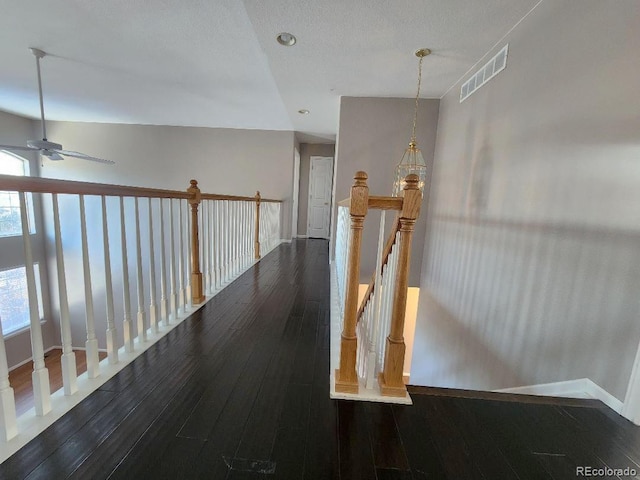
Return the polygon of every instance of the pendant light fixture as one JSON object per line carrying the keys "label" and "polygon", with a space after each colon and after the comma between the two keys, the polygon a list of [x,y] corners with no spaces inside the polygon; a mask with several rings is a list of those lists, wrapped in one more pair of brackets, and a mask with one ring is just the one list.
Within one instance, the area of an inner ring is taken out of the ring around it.
{"label": "pendant light fixture", "polygon": [[422,65],[424,57],[430,54],[431,50],[427,48],[416,50],[415,54],[419,59],[419,64],[417,88],[417,93],[415,99],[414,113],[411,138],[408,146],[400,162],[396,168],[396,175],[393,187],[393,196],[403,196],[403,192],[405,185],[405,179],[407,175],[412,174],[418,175],[419,179],[418,187],[422,193],[425,185],[427,169],[425,161],[420,150],[417,146],[416,137],[416,130],[419,98],[422,76]]}

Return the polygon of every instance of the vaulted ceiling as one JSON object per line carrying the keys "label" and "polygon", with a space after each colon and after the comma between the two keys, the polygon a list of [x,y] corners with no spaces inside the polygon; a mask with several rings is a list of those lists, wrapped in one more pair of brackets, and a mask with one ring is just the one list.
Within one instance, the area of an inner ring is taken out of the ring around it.
{"label": "vaulted ceiling", "polygon": [[[538,0],[157,0],[143,2],[128,0],[68,0],[28,1],[0,0],[0,109],[35,118],[39,116],[34,58],[27,47],[39,47],[50,54],[42,63],[46,116],[53,120],[197,126],[297,131],[309,138],[335,139],[340,96],[412,97],[415,93],[417,61],[412,52],[421,47],[432,48],[433,54],[425,59],[422,97],[439,98],[467,72],[479,59],[537,4]],[[296,46],[283,47],[274,40],[279,32],[292,32],[298,39]],[[299,109],[310,109],[310,115],[299,115]]]}

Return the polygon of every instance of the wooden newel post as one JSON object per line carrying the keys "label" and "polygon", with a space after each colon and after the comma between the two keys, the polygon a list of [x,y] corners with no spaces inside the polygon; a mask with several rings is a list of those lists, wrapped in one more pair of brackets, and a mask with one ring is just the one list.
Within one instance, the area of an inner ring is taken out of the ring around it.
{"label": "wooden newel post", "polygon": [[198,226],[198,209],[201,202],[201,193],[196,180],[190,180],[190,186],[187,191],[191,196],[188,201],[191,207],[191,282],[192,300],[193,304],[198,304],[203,302],[205,298],[203,294],[203,283],[202,274],[200,270],[200,260]]}
{"label": "wooden newel post", "polygon": [[335,388],[337,392],[358,393],[358,379],[356,371],[357,338],[356,333],[360,263],[360,254],[363,224],[367,213],[369,192],[367,184],[367,173],[358,170],[354,177],[355,182],[351,189],[350,204],[350,235],[349,256],[348,260],[343,329],[341,336],[340,365],[335,374]]}
{"label": "wooden newel post", "polygon": [[256,206],[255,215],[255,235],[254,244],[255,258],[256,260],[261,258],[260,249],[260,243],[259,239],[260,229],[260,210],[261,196],[259,191],[257,191],[255,197]]}
{"label": "wooden newel post", "polygon": [[418,187],[419,177],[412,173],[405,178],[404,196],[402,209],[399,220],[400,224],[399,230],[400,234],[399,244],[398,263],[395,280],[395,287],[393,299],[390,332],[386,340],[386,346],[383,372],[379,374],[379,386],[383,395],[405,397],[406,389],[403,379],[403,368],[406,348],[403,335],[406,309],[409,270],[410,264],[412,236],[421,205],[422,194]]}

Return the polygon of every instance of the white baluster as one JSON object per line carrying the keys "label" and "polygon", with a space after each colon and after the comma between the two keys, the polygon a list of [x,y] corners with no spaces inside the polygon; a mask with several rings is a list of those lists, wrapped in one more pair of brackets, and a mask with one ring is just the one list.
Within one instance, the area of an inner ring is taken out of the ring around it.
{"label": "white baluster", "polygon": [[99,374],[99,363],[98,342],[95,331],[95,325],[94,310],[92,292],[92,285],[90,269],[90,262],[88,246],[84,194],[79,196],[81,231],[81,237],[83,264],[84,290],[85,296],[85,308],[87,339],[85,343],[87,368],[88,378],[96,378]]}
{"label": "white baluster", "polygon": [[218,291],[221,287],[222,281],[222,247],[221,249],[222,241],[222,228],[221,201],[215,201],[215,214],[216,236],[215,248],[216,262],[216,268],[215,272],[216,276],[216,288]]}
{"label": "white baluster", "polygon": [[209,234],[207,244],[209,252],[209,263],[207,266],[207,276],[209,279],[209,290],[212,295],[216,288],[216,280],[215,267],[216,261],[215,257],[214,244],[215,225],[213,215],[213,200],[206,200],[207,206],[207,216],[209,224]]}
{"label": "white baluster", "polygon": [[263,202],[261,205],[260,213],[261,215],[260,226],[261,230],[260,237],[261,248],[261,253],[264,257],[269,251],[267,229],[269,203]]}
{"label": "white baluster", "polygon": [[264,242],[264,237],[263,233],[264,229],[264,214],[266,207],[266,203],[262,202],[260,205],[259,214],[259,222],[258,237],[258,241],[260,245],[260,253],[263,258],[266,251],[266,245]]}
{"label": "white baluster", "polygon": [[243,223],[244,219],[243,202],[235,202],[236,206],[237,217],[236,224],[236,255],[237,271],[238,275],[242,272],[243,264],[243,247],[244,239],[242,235]]}
{"label": "white baluster", "polygon": [[269,250],[273,249],[274,243],[274,230],[275,224],[274,213],[275,211],[273,202],[268,205],[270,206],[269,211],[269,245]]}
{"label": "white baluster", "polygon": [[203,293],[210,293],[210,278],[208,264],[209,266],[208,247],[208,225],[207,204],[207,200],[202,200],[200,208],[201,214],[201,233],[199,237],[201,244],[200,252],[202,252],[202,257],[203,261],[201,266],[203,286]]}
{"label": "white baluster", "polygon": [[117,331],[115,326],[113,290],[111,270],[110,249],[109,245],[108,222],[106,202],[105,196],[101,196],[102,204],[103,239],[105,278],[106,308],[106,313],[107,327],[106,334],[108,358],[109,364],[116,364],[119,360],[118,356]]}
{"label": "white baluster", "polygon": [[228,200],[227,205],[227,210],[228,232],[228,256],[229,272],[228,274],[229,282],[233,281],[235,271],[234,270],[234,259],[233,257],[234,253],[233,249],[234,233],[234,224],[235,220],[233,210],[233,202]]}
{"label": "white baluster", "polygon": [[223,203],[223,222],[224,226],[223,237],[223,259],[224,263],[223,272],[223,280],[226,285],[229,280],[229,274],[228,261],[229,257],[228,253],[229,249],[229,219],[228,204],[229,202],[225,200]]}
{"label": "white baluster", "polygon": [[165,326],[169,324],[169,308],[167,295],[166,268],[166,256],[165,239],[164,216],[164,199],[160,198],[160,231],[161,253],[161,297],[160,302],[161,318]]}
{"label": "white baluster", "polygon": [[249,238],[249,217],[248,202],[243,202],[244,215],[243,234],[243,264],[245,268],[248,267],[249,261],[249,252],[248,243],[247,239]]}
{"label": "white baluster", "polygon": [[230,202],[230,207],[231,211],[230,213],[231,241],[230,245],[231,249],[231,256],[232,278],[236,278],[237,268],[237,225],[238,221],[237,212],[237,202]]}
{"label": "white baluster", "polygon": [[233,214],[233,205],[231,201],[227,201],[227,218],[228,232],[227,239],[228,261],[228,280],[230,283],[233,279],[234,274],[233,261],[233,229],[235,220]]}
{"label": "white baluster", "polygon": [[178,219],[179,223],[178,234],[178,273],[179,271],[178,279],[179,289],[178,293],[179,303],[178,301],[179,307],[183,313],[186,312],[185,292],[184,285],[184,247],[183,236],[184,232],[182,203],[180,199],[178,199]]}
{"label": "white baluster", "polygon": [[175,228],[174,217],[174,203],[173,199],[170,199],[170,261],[170,286],[171,284],[170,301],[171,315],[167,316],[168,320],[172,315],[173,321],[177,321],[178,315],[178,311],[176,287],[176,258],[175,237],[174,226]]}
{"label": "white baluster", "polygon": [[377,340],[380,334],[382,289],[382,258],[385,240],[384,235],[385,231],[386,211],[382,209],[380,219],[378,243],[374,282],[374,292],[375,296],[370,299],[372,317],[372,321],[370,325],[370,333],[367,347],[369,359],[368,360],[368,368],[366,380],[366,388],[373,388],[377,380],[376,375],[377,356],[376,352]]}
{"label": "white baluster", "polygon": [[242,213],[241,236],[242,253],[241,256],[241,263],[243,270],[247,267],[248,259],[247,243],[248,231],[248,216],[247,205],[245,201],[241,202]]}
{"label": "white baluster", "polygon": [[148,218],[149,240],[149,266],[150,306],[149,317],[150,329],[155,333],[159,332],[157,313],[156,288],[155,259],[154,236],[152,198],[148,197]]}
{"label": "white baluster", "polygon": [[191,218],[189,205],[187,199],[182,203],[186,209],[186,229],[185,233],[186,237],[187,253],[185,264],[187,270],[186,279],[186,300],[189,307],[192,307],[191,279],[191,241],[190,237],[191,227]]}
{"label": "white baluster", "polygon": [[4,337],[2,331],[2,321],[0,317],[0,434],[5,441],[9,441],[18,434],[14,392],[10,385],[9,378],[9,373],[5,346]]}
{"label": "white baluster", "polygon": [[31,246],[25,192],[19,192],[20,207],[25,263],[25,267],[29,304],[31,344],[34,367],[32,378],[35,411],[37,416],[42,416],[51,411],[50,387],[48,371],[45,365],[42,335],[34,270],[34,265]]}
{"label": "white baluster", "polygon": [[64,391],[65,396],[72,395],[77,392],[77,376],[75,352],[73,352],[69,309],[67,293],[63,251],[60,224],[58,200],[57,194],[52,194],[55,240],[59,300],[60,318],[60,324],[62,348],[61,363]]}
{"label": "white baluster", "polygon": [[138,336],[139,342],[143,342],[147,341],[146,314],[144,307],[144,295],[143,272],[142,257],[141,240],[140,227],[139,204],[139,199],[134,197],[135,205],[136,241],[136,249],[137,281],[137,300],[138,304],[137,323]]}
{"label": "white baluster", "polygon": [[236,270],[236,255],[235,250],[236,234],[235,229],[236,231],[237,217],[235,207],[236,202],[230,201],[229,204],[229,240],[230,262],[230,280],[234,280],[232,279],[235,278]]}
{"label": "white baluster", "polygon": [[222,219],[222,243],[221,247],[222,251],[222,283],[225,284],[228,282],[228,257],[227,253],[228,241],[228,225],[227,200],[221,201]]}
{"label": "white baluster", "polygon": [[124,197],[120,197],[120,210],[121,232],[122,269],[123,277],[123,292],[124,314],[123,325],[124,345],[126,353],[133,352],[134,348],[133,337],[133,326],[131,320],[131,311],[130,290],[129,279],[128,258],[126,238],[125,212]]}
{"label": "white baluster", "polygon": [[234,277],[236,277],[240,270],[240,229],[241,221],[240,208],[240,203],[236,201],[234,204],[234,256],[235,272]]}

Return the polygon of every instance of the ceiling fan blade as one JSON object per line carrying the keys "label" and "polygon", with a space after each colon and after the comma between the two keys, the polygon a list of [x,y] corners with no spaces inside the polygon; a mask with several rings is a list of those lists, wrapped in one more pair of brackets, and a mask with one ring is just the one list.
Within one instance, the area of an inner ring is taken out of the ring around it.
{"label": "ceiling fan blade", "polygon": [[53,152],[66,156],[73,157],[85,160],[106,164],[115,164],[115,162],[113,161],[99,158],[90,156],[82,153],[72,151],[62,150],[53,150]]}
{"label": "ceiling fan blade", "polygon": [[37,148],[25,146],[16,146],[4,145],[0,145],[0,150],[24,151],[39,151],[39,149]]}
{"label": "ceiling fan blade", "polygon": [[55,152],[51,152],[47,155],[43,153],[43,155],[47,156],[50,160],[54,161],[58,161],[63,160],[63,157],[59,154]]}

